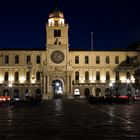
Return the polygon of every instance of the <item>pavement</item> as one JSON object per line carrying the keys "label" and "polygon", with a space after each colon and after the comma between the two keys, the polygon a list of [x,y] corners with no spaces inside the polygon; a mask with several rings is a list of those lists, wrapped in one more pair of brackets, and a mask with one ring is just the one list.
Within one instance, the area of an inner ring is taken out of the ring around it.
{"label": "pavement", "polygon": [[27,104],[5,105],[0,105],[0,140],[81,140],[125,140],[140,140],[140,103],[130,104],[119,104],[107,105],[103,104],[97,105],[90,105],[87,101],[83,100],[65,99],[56,99],[54,100],[48,100],[38,104],[30,104],[32,103]]}

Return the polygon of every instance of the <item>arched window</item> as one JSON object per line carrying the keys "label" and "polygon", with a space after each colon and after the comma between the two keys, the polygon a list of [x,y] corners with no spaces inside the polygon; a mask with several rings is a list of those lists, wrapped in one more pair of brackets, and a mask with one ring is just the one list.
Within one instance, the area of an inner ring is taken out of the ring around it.
{"label": "arched window", "polygon": [[85,64],[89,64],[89,57],[87,56],[85,56]]}
{"label": "arched window", "polygon": [[17,72],[15,72],[15,81],[18,81],[19,79],[19,73]]}
{"label": "arched window", "polygon": [[106,64],[109,64],[110,62],[109,56],[106,56]]}
{"label": "arched window", "polygon": [[9,75],[9,73],[7,72],[5,72],[4,79],[4,81],[8,81]]}
{"label": "arched window", "polygon": [[116,71],[116,80],[119,81],[120,80],[119,71]]}
{"label": "arched window", "polygon": [[89,72],[87,70],[85,73],[85,80],[87,80],[88,82],[89,78]]}
{"label": "arched window", "polygon": [[98,56],[96,56],[96,64],[100,64],[100,57]]}
{"label": "arched window", "polygon": [[106,75],[106,80],[109,81],[110,81],[110,74],[107,70]]}
{"label": "arched window", "polygon": [[31,58],[30,55],[27,55],[26,60],[26,64],[29,64],[31,62]]}
{"label": "arched window", "polygon": [[127,72],[126,75],[126,79],[130,79],[131,77],[130,76],[130,72]]}
{"label": "arched window", "polygon": [[55,28],[54,33],[54,37],[57,37],[57,30]]}
{"label": "arched window", "polygon": [[75,80],[79,80],[79,72],[77,70],[75,73]]}
{"label": "arched window", "polygon": [[5,55],[5,64],[8,64],[9,62],[9,56],[7,55]]}
{"label": "arched window", "polygon": [[61,37],[61,30],[60,29],[58,30],[55,29],[54,32],[54,37]]}
{"label": "arched window", "polygon": [[79,56],[75,56],[75,64],[79,64]]}
{"label": "arched window", "polygon": [[56,31],[58,32],[58,37],[61,37],[61,30]]}
{"label": "arched window", "polygon": [[15,57],[15,64],[19,64],[19,56],[17,54]]}
{"label": "arched window", "polygon": [[26,75],[26,81],[30,81],[30,72],[27,72]]}
{"label": "arched window", "polygon": [[96,80],[99,81],[100,79],[100,72],[98,70],[96,73]]}
{"label": "arched window", "polygon": [[119,64],[119,56],[115,56],[115,64]]}
{"label": "arched window", "polygon": [[36,57],[36,64],[40,64],[41,60],[39,55],[37,56]]}
{"label": "arched window", "polygon": [[39,70],[36,74],[36,80],[39,81],[40,81],[40,74]]}

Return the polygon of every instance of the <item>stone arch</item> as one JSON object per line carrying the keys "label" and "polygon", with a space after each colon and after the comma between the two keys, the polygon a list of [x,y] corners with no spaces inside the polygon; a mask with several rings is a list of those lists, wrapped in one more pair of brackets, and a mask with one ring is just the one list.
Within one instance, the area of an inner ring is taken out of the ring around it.
{"label": "stone arch", "polygon": [[97,96],[97,97],[101,95],[101,89],[100,88],[96,88],[95,92],[95,96]]}
{"label": "stone arch", "polygon": [[111,94],[111,89],[107,88],[105,90],[105,96],[110,96]]}

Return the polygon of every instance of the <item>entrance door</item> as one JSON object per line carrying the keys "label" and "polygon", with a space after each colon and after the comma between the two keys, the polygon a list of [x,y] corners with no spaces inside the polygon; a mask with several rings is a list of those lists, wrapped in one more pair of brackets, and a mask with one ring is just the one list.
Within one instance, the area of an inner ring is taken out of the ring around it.
{"label": "entrance door", "polygon": [[57,79],[58,80],[54,80],[52,83],[52,85],[54,96],[55,99],[60,98],[62,98],[63,92],[63,85],[62,81],[61,81]]}

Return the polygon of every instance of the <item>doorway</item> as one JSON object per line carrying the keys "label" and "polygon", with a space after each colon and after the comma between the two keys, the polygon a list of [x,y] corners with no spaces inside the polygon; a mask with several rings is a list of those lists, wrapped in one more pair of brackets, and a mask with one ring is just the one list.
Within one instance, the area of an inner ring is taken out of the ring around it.
{"label": "doorway", "polygon": [[53,81],[52,84],[52,88],[53,94],[55,99],[62,98],[63,94],[63,85],[62,81],[61,81],[58,79],[57,79]]}

